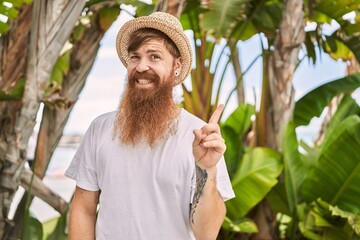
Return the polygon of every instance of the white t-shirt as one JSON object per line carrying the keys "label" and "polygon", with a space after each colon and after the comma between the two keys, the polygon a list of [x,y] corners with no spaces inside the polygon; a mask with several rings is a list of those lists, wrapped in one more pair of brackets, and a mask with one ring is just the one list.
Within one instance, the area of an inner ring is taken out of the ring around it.
{"label": "white t-shirt", "polygon": [[[112,135],[115,112],[104,114],[94,120],[85,135],[78,149],[70,166],[66,172],[66,176],[76,180],[77,186],[90,191],[96,191],[101,190],[98,215],[96,226],[96,239],[101,240],[146,240],[150,239],[163,240],[182,240],[195,239],[189,221],[190,205],[195,186],[195,164],[192,152],[193,130],[201,128],[205,123],[182,108],[179,118],[178,128],[175,135],[171,135],[153,148],[141,143],[135,146],[121,145],[118,140],[114,140]],[[217,166],[217,188],[223,199],[227,200],[235,196],[229,179],[224,159],[221,159]]]}

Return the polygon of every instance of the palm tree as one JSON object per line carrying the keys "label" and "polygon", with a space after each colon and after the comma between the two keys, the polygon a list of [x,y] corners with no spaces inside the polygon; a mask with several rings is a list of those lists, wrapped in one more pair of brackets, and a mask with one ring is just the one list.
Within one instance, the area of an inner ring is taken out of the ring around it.
{"label": "palm tree", "polygon": [[[61,213],[65,213],[68,207],[68,203],[55,194],[41,182],[54,150],[58,143],[72,107],[76,101],[94,61],[99,47],[99,43],[107,29],[118,16],[120,11],[119,2],[113,1],[86,1],[36,1],[32,4],[26,4],[12,7],[19,7],[18,16],[7,23],[9,31],[1,36],[2,46],[1,62],[5,63],[2,67],[1,98],[7,101],[1,103],[2,120],[0,125],[2,147],[0,153],[2,165],[2,195],[1,236],[7,235],[7,240],[13,235],[19,236],[23,212],[28,211],[29,203],[24,195],[15,215],[16,229],[12,228],[7,219],[7,215],[12,198],[20,183],[28,190],[45,201]],[[36,175],[32,175],[29,169],[24,168],[26,160],[26,147],[35,123],[35,118],[41,102],[45,104],[36,148],[35,163],[33,170]],[[71,47],[64,50],[65,43]]]}
{"label": "palm tree", "polygon": [[[344,0],[335,1],[327,0],[302,2],[293,0],[281,1],[253,0],[199,1],[161,0],[152,6],[135,0],[125,2],[138,7],[135,17],[147,14],[154,10],[168,12],[180,18],[185,28],[192,30],[195,50],[196,68],[191,71],[191,90],[183,85],[185,108],[206,120],[219,99],[219,95],[228,67],[232,66],[239,102],[239,107],[222,125],[222,130],[228,146],[225,156],[235,191],[239,197],[227,202],[228,214],[219,239],[247,238],[251,235],[253,239],[275,239],[285,234],[288,238],[299,239],[303,236],[313,239],[332,233],[343,238],[352,237],[358,226],[350,221],[359,217],[356,202],[359,198],[356,193],[360,172],[358,165],[359,160],[351,150],[333,152],[334,146],[358,148],[360,144],[356,140],[356,134],[347,136],[346,131],[358,133],[359,120],[349,114],[360,114],[359,106],[347,94],[359,86],[360,75],[352,75],[322,86],[295,102],[292,78],[299,63],[298,54],[305,49],[309,59],[316,61],[315,47],[335,58],[352,59],[359,63],[360,55],[358,25],[342,19],[343,15],[359,8],[358,2],[349,4]],[[54,1],[38,0],[31,4],[15,4],[3,13],[11,20],[0,25],[0,63],[0,103],[1,119],[0,124],[1,196],[1,238],[19,237],[19,232],[8,224],[7,215],[13,196],[20,183],[32,194],[40,197],[62,214],[56,232],[56,239],[66,239],[65,233],[67,203],[44,186],[41,182],[54,150],[58,143],[72,107],[81,91],[96,56],[102,36],[119,14],[119,5],[125,1]],[[243,70],[237,43],[258,34],[262,37],[263,80],[260,110],[244,103],[243,77],[251,66]],[[301,144],[307,154],[300,154],[294,127],[307,124],[312,117],[320,115],[332,98],[340,93],[345,94],[325,128],[320,150]],[[45,103],[36,151],[36,162],[32,171],[24,168],[27,142],[35,124],[35,117],[41,102]],[[334,20],[340,24],[340,28],[330,36],[321,33],[322,24]],[[336,176],[335,161],[345,156],[347,160],[340,169],[352,178]],[[14,219],[17,224],[21,222],[23,210],[27,211],[29,202],[24,198]],[[305,20],[318,23],[315,31],[304,31]],[[331,180],[340,183],[341,188],[324,188],[322,183]],[[312,216],[329,220],[327,228],[317,225]],[[291,218],[290,223],[275,219],[274,215],[281,216],[285,214]],[[34,219],[27,216],[25,226],[38,226]],[[331,164],[326,164],[324,160],[329,153],[334,156]],[[326,169],[330,175],[319,175],[319,169]],[[346,230],[342,230],[344,220],[349,220]],[[310,187],[316,185],[321,191],[315,192]],[[219,84],[215,85],[215,76],[219,76]],[[344,191],[349,188],[355,189],[355,193]],[[280,225],[288,227],[280,233]],[[331,218],[331,213],[338,215],[338,219]],[[251,119],[251,115],[256,115],[255,123]],[[218,44],[225,39],[226,45]],[[320,196],[326,201],[318,201]],[[331,194],[319,194],[323,191]]]}
{"label": "palm tree", "polygon": [[[24,85],[20,100],[14,101],[9,104],[1,104],[2,117],[1,126],[1,153],[0,157],[1,163],[1,195],[0,236],[3,237],[8,227],[7,215],[9,211],[12,199],[19,185],[26,160],[26,150],[28,141],[34,127],[36,115],[44,95],[46,84],[51,74],[52,69],[66,41],[72,30],[72,27],[75,23],[83,8],[85,1],[52,1],[40,0],[28,5],[24,5],[20,10],[19,16],[10,28],[9,32],[5,35],[1,35],[2,45],[1,62],[8,60],[3,72],[3,74],[12,69],[16,69],[14,78],[7,80],[6,75],[2,75],[3,82],[2,91],[9,92],[21,84]],[[22,52],[23,59],[19,61],[15,61],[11,57],[18,56]],[[13,45],[13,40],[16,34],[16,42],[23,45]],[[9,52],[15,54],[9,56]]]}

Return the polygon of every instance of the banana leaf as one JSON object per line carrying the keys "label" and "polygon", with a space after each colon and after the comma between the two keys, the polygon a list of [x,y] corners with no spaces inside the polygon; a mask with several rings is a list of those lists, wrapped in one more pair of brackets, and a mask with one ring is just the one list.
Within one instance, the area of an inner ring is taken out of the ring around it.
{"label": "banana leaf", "polygon": [[226,202],[227,210],[227,215],[230,219],[235,220],[240,219],[246,215],[254,206],[260,202],[273,187],[277,184],[278,180],[277,178],[280,174],[283,167],[280,154],[271,149],[258,147],[253,149],[249,149],[244,155],[239,167],[232,180],[232,186],[235,192],[236,197]]}
{"label": "banana leaf", "polygon": [[24,222],[22,227],[21,240],[38,240],[43,238],[43,227],[41,222],[37,219],[31,216],[31,215],[28,208],[25,212],[24,217]]}
{"label": "banana leaf", "polygon": [[290,121],[286,127],[284,131],[282,143],[283,156],[284,160],[284,172],[286,195],[290,210],[293,216],[296,214],[296,207],[300,200],[300,187],[306,175],[307,171],[306,167],[302,161],[298,148],[299,148],[295,131],[295,125],[293,121]]}
{"label": "banana leaf", "polygon": [[339,23],[341,24],[344,20],[343,21],[343,16],[348,13],[358,10],[360,6],[360,2],[356,0],[357,1],[347,0],[318,0],[320,1],[315,1],[315,5],[314,7],[315,11],[316,11],[329,17],[335,20]]}
{"label": "banana leaf", "polygon": [[240,161],[242,158],[244,150],[244,146],[243,142],[244,136],[249,129],[251,125],[251,117],[255,112],[254,106],[245,104],[240,104],[238,108],[231,114],[221,126],[222,135],[225,140],[227,148],[224,155],[226,163],[230,177],[232,177],[237,169]]}
{"label": "banana leaf", "polygon": [[59,217],[58,222],[53,232],[48,236],[47,240],[67,240],[68,238],[67,233],[66,235],[67,219],[68,212],[65,212]]}
{"label": "banana leaf", "polygon": [[344,95],[344,96],[336,110],[335,114],[332,117],[326,130],[325,137],[324,136],[325,140],[337,126],[348,117],[351,115],[356,115],[360,116],[360,107],[354,99],[348,94]]}
{"label": "banana leaf", "polygon": [[302,192],[303,199],[307,202],[311,202],[319,198],[327,202],[332,206],[336,206],[346,211],[356,214],[360,214],[360,156],[359,152],[360,146],[360,116],[352,115],[340,123],[324,141],[319,154],[316,164],[303,183]]}
{"label": "banana leaf", "polygon": [[294,112],[294,120],[296,126],[304,125],[308,125],[310,121],[313,117],[318,117],[323,111],[325,107],[329,104],[333,97],[341,93],[347,93],[356,90],[360,85],[360,73],[356,73],[358,74],[353,74],[346,77],[329,82],[316,88],[305,95],[300,99],[296,102]]}

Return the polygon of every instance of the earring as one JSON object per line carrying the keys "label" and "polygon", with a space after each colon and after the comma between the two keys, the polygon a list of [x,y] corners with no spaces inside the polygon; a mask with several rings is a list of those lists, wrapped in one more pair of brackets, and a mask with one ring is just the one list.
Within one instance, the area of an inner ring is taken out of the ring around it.
{"label": "earring", "polygon": [[176,70],[175,73],[176,78],[179,74]]}

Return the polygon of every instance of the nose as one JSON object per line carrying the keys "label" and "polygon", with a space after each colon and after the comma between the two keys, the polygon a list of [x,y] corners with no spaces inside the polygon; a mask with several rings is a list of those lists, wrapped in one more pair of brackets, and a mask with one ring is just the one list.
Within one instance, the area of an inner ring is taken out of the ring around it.
{"label": "nose", "polygon": [[136,67],[136,70],[139,72],[144,72],[149,70],[150,69],[147,62],[145,58],[142,58],[138,63]]}

